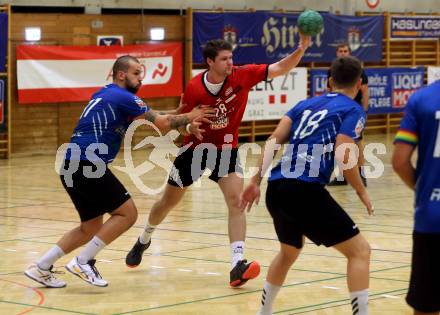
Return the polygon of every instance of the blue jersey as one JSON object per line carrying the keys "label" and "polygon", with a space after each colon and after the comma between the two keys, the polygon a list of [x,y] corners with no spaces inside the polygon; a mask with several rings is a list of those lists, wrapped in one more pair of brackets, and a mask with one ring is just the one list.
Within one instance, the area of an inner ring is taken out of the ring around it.
{"label": "blue jersey", "polygon": [[[86,157],[86,149],[92,144],[101,144],[107,147],[107,153],[100,153],[93,145],[91,151],[95,153],[98,159],[102,160],[106,163],[112,162],[120,148],[121,142],[129,125],[136,117],[146,113],[149,109],[141,99],[125,89],[113,84],[109,84],[94,94],[92,98],[81,114],[78,124],[75,129],[71,138],[70,142],[78,145],[81,149],[80,160],[91,160]],[[73,159],[69,150],[66,159]]]}
{"label": "blue jersey", "polygon": [[440,130],[439,126],[440,122],[440,80],[432,84],[415,92],[410,98],[406,106],[405,114],[401,122],[400,128],[395,138],[395,142],[403,142],[418,147],[418,156],[416,170],[416,189],[415,212],[415,231],[425,233],[440,233]]}
{"label": "blue jersey", "polygon": [[327,184],[334,169],[334,146],[337,134],[344,134],[356,140],[360,137],[365,125],[365,113],[361,106],[345,95],[337,93],[328,93],[328,94],[308,99],[299,103],[286,114],[292,121],[288,144],[279,163],[272,169],[269,181],[284,178],[294,178],[303,181],[323,184]]}

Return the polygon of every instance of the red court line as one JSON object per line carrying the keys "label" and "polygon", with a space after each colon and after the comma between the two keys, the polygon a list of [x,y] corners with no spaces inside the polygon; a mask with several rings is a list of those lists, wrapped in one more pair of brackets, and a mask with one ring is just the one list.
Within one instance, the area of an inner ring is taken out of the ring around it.
{"label": "red court line", "polygon": [[[40,299],[37,305],[37,306],[41,306],[45,301],[45,298],[44,293],[37,289],[26,285],[24,284],[8,280],[2,279],[0,277],[0,281],[8,282],[25,288],[33,290],[39,297]],[[30,312],[37,307],[35,306],[28,308],[21,312],[16,314],[16,315],[20,315],[25,314]]]}

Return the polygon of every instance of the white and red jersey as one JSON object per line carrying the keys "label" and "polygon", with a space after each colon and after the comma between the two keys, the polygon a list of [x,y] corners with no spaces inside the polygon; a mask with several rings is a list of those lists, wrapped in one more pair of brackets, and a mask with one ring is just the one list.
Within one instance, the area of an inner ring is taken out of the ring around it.
{"label": "white and red jersey", "polygon": [[232,147],[237,147],[238,143],[238,129],[244,113],[248,98],[248,94],[251,88],[261,81],[266,80],[268,73],[268,65],[259,65],[251,64],[249,65],[234,67],[231,74],[227,76],[220,90],[217,95],[212,94],[205,85],[204,78],[206,71],[195,76],[188,84],[185,90],[183,103],[186,104],[183,112],[189,112],[195,107],[199,105],[209,105],[216,109],[216,117],[212,118],[213,124],[208,124],[204,123],[200,128],[206,130],[203,134],[203,140],[199,141],[196,137],[192,135],[185,137],[184,142],[185,144],[193,142],[192,148],[201,143],[211,143],[220,148],[225,143],[224,136],[230,134],[233,136]]}

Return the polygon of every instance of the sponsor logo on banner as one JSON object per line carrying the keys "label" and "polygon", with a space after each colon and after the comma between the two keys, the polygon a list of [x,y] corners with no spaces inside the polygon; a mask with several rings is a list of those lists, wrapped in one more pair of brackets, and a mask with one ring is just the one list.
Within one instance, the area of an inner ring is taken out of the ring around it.
{"label": "sponsor logo on banner", "polygon": [[143,71],[142,86],[136,94],[140,97],[159,97],[180,96],[182,89],[182,43],[162,43],[151,45],[107,46],[41,46],[19,45],[17,49],[17,72],[19,103],[53,103],[89,100],[92,94],[105,85],[112,83],[112,66],[117,58],[124,55],[130,55],[136,57],[142,65]]}
{"label": "sponsor logo on banner", "polygon": [[436,16],[391,16],[390,21],[390,39],[397,39],[404,40],[421,39],[425,38],[428,39],[438,39],[440,36],[440,17]]}
{"label": "sponsor logo on banner", "polygon": [[352,52],[354,52],[359,48],[361,47],[361,30],[355,27],[351,27],[348,31],[347,36],[348,37],[347,41]]}
{"label": "sponsor logo on banner", "polygon": [[[280,119],[283,115],[300,101],[307,97],[307,68],[295,68],[287,74],[267,81],[263,81],[254,86],[249,93],[248,100],[242,121],[263,120]],[[224,119],[219,119],[211,128],[220,129],[225,127],[229,122]],[[235,97],[233,93],[225,102],[226,104],[219,104],[220,115],[226,110],[229,99]],[[194,76],[204,71],[203,69],[192,70],[192,75]]]}
{"label": "sponsor logo on banner", "polygon": [[232,48],[232,50],[235,50],[237,46],[237,29],[235,28],[231,25],[226,25],[223,30],[223,39],[230,44],[231,44]]}
{"label": "sponsor logo on banner", "polygon": [[[234,49],[234,62],[238,64],[256,63],[263,64],[269,64],[275,62],[291,53],[297,47],[299,40],[299,32],[297,21],[299,14],[283,13],[276,13],[265,11],[258,11],[254,12],[245,12],[218,13],[194,12],[193,43],[193,63],[204,63],[202,49],[207,41],[221,38],[231,43]],[[342,42],[349,42],[355,57],[365,61],[380,61],[382,57],[382,42],[384,27],[384,16],[351,16],[335,15],[328,13],[322,13],[324,21],[324,27],[320,33],[312,37],[311,45],[304,54],[303,61],[332,61],[335,57],[335,47]]]}
{"label": "sponsor logo on banner", "polygon": [[104,36],[99,35],[98,37],[97,35],[97,45],[100,46],[123,46],[123,37],[122,35],[118,35]]}
{"label": "sponsor logo on banner", "polygon": [[404,72],[400,73],[393,73],[392,76],[393,83],[392,106],[394,108],[401,108],[405,107],[409,97],[418,89],[423,86],[423,74],[419,73],[413,73],[409,72],[407,73]]}
{"label": "sponsor logo on banner", "polygon": [[318,74],[314,76],[313,77],[313,81],[314,91],[312,96],[319,96],[326,93],[327,91],[327,85],[328,79],[327,74]]}

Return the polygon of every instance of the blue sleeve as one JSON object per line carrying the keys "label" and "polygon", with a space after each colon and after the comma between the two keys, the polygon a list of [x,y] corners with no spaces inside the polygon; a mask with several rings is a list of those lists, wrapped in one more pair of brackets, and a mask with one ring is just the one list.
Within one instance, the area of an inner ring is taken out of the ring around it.
{"label": "blue sleeve", "polygon": [[412,132],[417,133],[418,127],[417,129],[416,108],[416,94],[413,94],[409,99],[404,112],[404,116],[401,121],[400,128],[400,129],[407,130]]}
{"label": "blue sleeve", "polygon": [[416,111],[417,107],[417,92],[410,97],[405,109],[404,116],[401,121],[400,127],[395,136],[394,143],[401,142],[415,146],[417,145],[419,140],[418,137],[418,132],[417,115]]}
{"label": "blue sleeve", "polygon": [[360,106],[356,106],[356,107],[350,110],[345,116],[342,122],[338,133],[346,135],[356,140],[360,138],[365,127],[366,117],[365,113]]}
{"label": "blue sleeve", "polygon": [[119,109],[124,113],[130,116],[132,116],[136,117],[144,114],[149,110],[148,106],[144,103],[144,101],[135,95],[127,94],[120,98],[121,99],[119,103]]}
{"label": "blue sleeve", "polygon": [[[298,109],[300,106],[304,101],[300,101],[288,111],[285,115],[286,116],[287,116],[293,121],[295,121],[295,117],[298,113]],[[301,110],[300,112],[302,112]]]}

